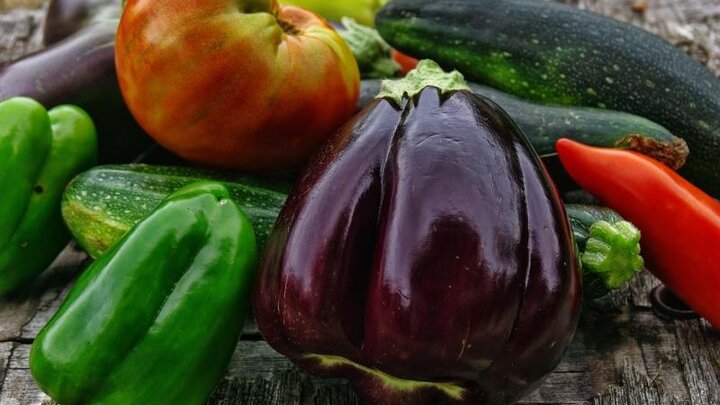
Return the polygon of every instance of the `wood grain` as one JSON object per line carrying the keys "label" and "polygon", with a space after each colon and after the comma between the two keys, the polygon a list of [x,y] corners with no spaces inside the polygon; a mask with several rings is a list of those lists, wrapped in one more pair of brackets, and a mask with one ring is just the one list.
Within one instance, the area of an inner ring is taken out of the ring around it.
{"label": "wood grain", "polygon": [[44,14],[44,9],[33,9],[29,10],[14,10],[0,14],[0,65],[16,59],[28,53],[41,49],[41,35],[42,31],[40,28]]}
{"label": "wood grain", "polygon": [[[641,404],[680,404],[709,405],[720,404],[720,337],[704,320],[672,321],[660,319],[653,312],[647,293],[659,282],[646,271],[624,289],[600,300],[586,303],[577,333],[563,361],[538,390],[523,400],[522,404],[596,404],[600,405]],[[0,405],[51,404],[51,400],[34,384],[28,369],[30,344],[44,324],[50,319],[67,293],[75,277],[87,263],[87,257],[71,244],[44,276],[29,290],[15,297],[0,299]],[[210,399],[209,404],[307,405],[312,404],[354,405],[360,403],[349,385],[343,380],[316,378],[300,371],[261,340],[255,328],[249,324],[237,347],[226,376],[220,383]],[[564,0],[569,4],[595,11],[641,26],[664,37],[686,50],[720,76],[720,0],[648,0],[646,10],[641,13],[632,10],[636,0]],[[40,48],[42,19],[46,4],[39,0],[0,0],[0,64]]]}
{"label": "wood grain", "polygon": [[648,0],[646,12],[641,13],[635,12],[632,7],[636,0],[575,0],[564,2],[574,4],[581,8],[601,13],[642,27],[647,30],[659,35],[684,49],[711,69],[716,75],[720,76],[720,0]]}

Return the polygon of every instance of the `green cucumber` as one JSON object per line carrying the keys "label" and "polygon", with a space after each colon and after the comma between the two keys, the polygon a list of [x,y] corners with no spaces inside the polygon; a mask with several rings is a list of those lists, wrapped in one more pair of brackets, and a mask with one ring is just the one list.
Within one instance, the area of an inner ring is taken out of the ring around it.
{"label": "green cucumber", "polygon": [[[510,115],[532,144],[538,154],[544,157],[555,154],[555,142],[562,137],[569,138],[589,145],[632,149],[654,157],[676,170],[683,165],[688,155],[687,144],[681,139],[674,136],[665,128],[649,120],[632,114],[595,108],[546,105],[530,102],[489,87],[473,83],[468,83],[474,93],[491,99]],[[380,80],[362,80],[361,87],[359,108],[370,103],[378,93],[380,88]]]}
{"label": "green cucumber", "polygon": [[720,197],[720,80],[698,62],[665,40],[639,28],[593,13],[553,2],[532,0],[393,0],[378,13],[376,25],[383,38],[392,46],[413,57],[433,59],[445,67],[458,69],[468,80],[480,82],[524,98],[550,104],[591,106],[629,112],[657,122],[687,141],[690,151],[687,163],[679,173],[715,197]]}
{"label": "green cucumber", "polygon": [[220,181],[226,185],[233,199],[240,207],[253,225],[259,248],[264,243],[287,196],[290,185],[284,182],[252,176],[191,168],[131,164],[99,166],[77,176],[68,186],[63,196],[62,215],[77,242],[94,259],[111,247],[131,228],[155,209],[168,195],[187,184],[206,179]]}

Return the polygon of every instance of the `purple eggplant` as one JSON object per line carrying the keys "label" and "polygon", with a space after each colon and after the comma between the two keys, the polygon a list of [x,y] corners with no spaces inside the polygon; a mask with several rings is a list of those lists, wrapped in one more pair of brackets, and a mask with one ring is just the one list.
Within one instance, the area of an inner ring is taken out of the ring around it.
{"label": "purple eggplant", "polygon": [[124,103],[117,81],[114,60],[115,32],[119,20],[103,20],[86,27],[50,47],[24,57],[10,64],[0,67],[0,101],[17,96],[24,96],[36,99],[48,109],[60,104],[74,104],[88,112],[95,122],[99,137],[100,159],[104,162],[125,162],[131,160],[150,145],[152,141],[137,124]]}
{"label": "purple eggplant", "polygon": [[0,68],[0,100],[16,96],[24,96],[36,99],[48,107],[67,102],[82,103],[86,100],[99,101],[95,93],[105,94],[114,87],[117,88],[114,63],[114,48],[117,20],[107,20],[102,23],[92,25],[74,34],[55,45],[24,57]]}
{"label": "purple eggplant", "polygon": [[43,41],[46,46],[56,43],[89,25],[109,19],[116,19],[120,18],[121,8],[120,0],[51,0],[46,14],[44,26]]}
{"label": "purple eggplant", "polygon": [[581,291],[573,240],[562,202],[534,150],[508,115],[493,102],[466,91],[458,74],[447,76],[434,63],[424,60],[416,71],[381,94],[382,98],[359,113],[326,144],[303,170],[266,244],[254,292],[255,315],[260,331],[270,345],[313,374],[348,378],[362,399],[372,404],[509,404],[534,389],[559,363],[574,334],[580,311]]}

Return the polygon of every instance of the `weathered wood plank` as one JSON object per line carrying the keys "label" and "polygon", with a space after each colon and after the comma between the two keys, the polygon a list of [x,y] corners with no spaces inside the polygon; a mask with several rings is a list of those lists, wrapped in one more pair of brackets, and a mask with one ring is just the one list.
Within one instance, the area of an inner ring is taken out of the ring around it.
{"label": "weathered wood plank", "polygon": [[3,343],[0,343],[0,392],[2,392],[7,371],[9,367],[9,361],[12,350],[15,343],[11,342],[7,342]]}
{"label": "weathered wood plank", "polygon": [[[660,320],[647,310],[609,314],[590,311],[584,315],[579,330],[564,360],[539,389],[520,403],[527,404],[570,404],[603,403],[667,404],[674,403],[711,404],[718,403],[717,369],[720,341],[704,322],[696,321],[676,322]],[[299,371],[286,359],[263,342],[243,340],[239,342],[225,379],[220,383],[209,404],[244,403],[249,399],[258,404],[357,403],[357,398],[344,381],[331,379],[327,380],[309,376]],[[26,397],[42,401],[44,397],[30,379],[22,377],[27,371],[29,345],[20,343],[10,358],[8,384],[25,386],[4,392],[0,398],[21,401]],[[343,398],[343,402],[327,402],[328,398]],[[687,336],[677,337],[674,330],[682,331]],[[683,380],[682,375],[690,376],[692,382]]]}
{"label": "weathered wood plank", "polygon": [[679,359],[683,369],[683,375],[690,392],[690,401],[694,404],[720,404],[720,382],[718,378],[720,374],[720,337],[717,332],[712,331],[704,321],[694,321],[692,322],[677,322],[676,327],[677,341],[679,352]]}
{"label": "weathered wood plank", "polygon": [[706,65],[718,75],[720,75],[720,3],[716,0],[647,0],[647,10],[642,13],[634,12],[632,6],[638,0],[569,0],[565,3],[575,4],[579,7],[604,14],[642,27],[647,30],[657,34],[682,48]]}
{"label": "weathered wood plank", "polygon": [[660,284],[660,281],[647,271],[643,271],[630,282],[625,288],[614,291],[602,298],[586,303],[591,308],[606,310],[610,311],[619,309],[629,304],[636,308],[643,308],[648,309],[653,307],[649,297],[649,292],[655,287]]}
{"label": "weathered wood plank", "polygon": [[0,65],[18,58],[28,53],[41,49],[41,31],[40,27],[44,13],[43,10],[14,10],[0,14]]}
{"label": "weathered wood plank", "polygon": [[61,294],[68,289],[70,282],[84,265],[87,256],[72,244],[58,257],[49,270],[39,278],[27,292],[11,297],[0,298],[0,342],[32,339],[43,325],[48,321],[65,295]]}
{"label": "weathered wood plank", "polygon": [[[0,386],[0,405],[32,405],[51,403],[49,399],[37,386],[32,379],[28,369],[28,361],[30,345],[21,343],[9,343],[10,347],[6,364],[4,377]],[[0,349],[0,358],[3,352]]]}

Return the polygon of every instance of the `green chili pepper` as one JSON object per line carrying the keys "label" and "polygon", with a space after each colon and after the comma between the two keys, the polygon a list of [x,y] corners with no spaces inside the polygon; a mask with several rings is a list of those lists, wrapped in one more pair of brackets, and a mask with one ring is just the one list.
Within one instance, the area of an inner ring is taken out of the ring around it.
{"label": "green chili pepper", "polygon": [[171,195],[148,217],[137,225],[114,247],[92,264],[82,275],[57,313],[39,334],[32,347],[30,357],[31,372],[39,386],[55,400],[63,404],[203,404],[224,374],[237,342],[249,305],[249,292],[256,255],[255,238],[250,223],[230,197],[225,187],[214,182],[198,182],[182,188]]}
{"label": "green chili pepper", "polygon": [[93,122],[83,110],[72,106],[58,106],[48,113],[42,105],[29,98],[13,98],[0,103],[0,188],[2,195],[0,202],[0,294],[14,290],[31,280],[50,265],[53,260],[71,238],[63,222],[60,209],[61,196],[65,187],[74,176],[93,165],[97,158],[97,139]]}

